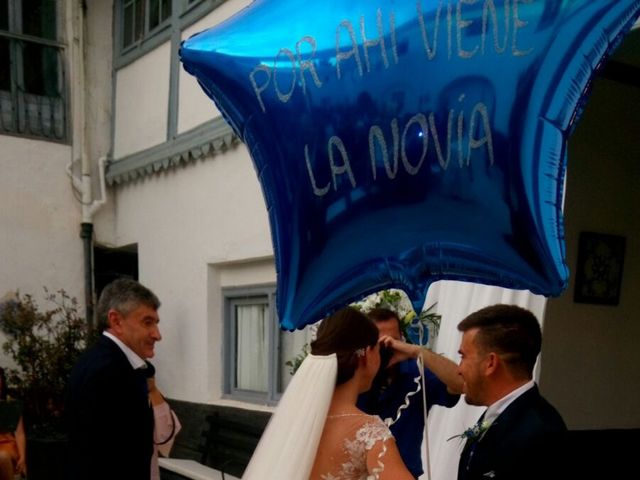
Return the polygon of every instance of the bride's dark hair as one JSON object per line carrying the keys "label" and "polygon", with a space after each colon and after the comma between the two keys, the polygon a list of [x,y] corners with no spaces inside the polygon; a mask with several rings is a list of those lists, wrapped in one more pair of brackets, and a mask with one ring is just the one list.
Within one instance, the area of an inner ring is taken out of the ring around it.
{"label": "bride's dark hair", "polygon": [[378,330],[374,322],[365,315],[353,307],[345,307],[322,321],[318,329],[316,338],[311,344],[311,353],[315,355],[327,355],[335,353],[337,357],[338,367],[336,385],[344,383],[353,377],[358,365],[358,357],[357,350],[374,345],[378,342]]}

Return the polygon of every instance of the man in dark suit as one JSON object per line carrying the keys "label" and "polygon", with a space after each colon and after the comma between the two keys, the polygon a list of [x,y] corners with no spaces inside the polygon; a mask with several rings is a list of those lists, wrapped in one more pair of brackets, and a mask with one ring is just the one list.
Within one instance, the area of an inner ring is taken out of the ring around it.
{"label": "man in dark suit", "polygon": [[73,480],[149,480],[151,460],[153,449],[153,413],[148,398],[145,360],[154,356],[154,344],[162,338],[158,328],[158,310],[160,303],[155,294],[138,282],[128,279],[118,279],[106,286],[101,295],[97,310],[99,326],[103,332],[96,344],[81,357],[73,368],[67,387],[67,399],[66,410],[69,432],[70,449],[69,454],[69,478]]}
{"label": "man in dark suit", "polygon": [[563,478],[560,446],[566,431],[565,423],[556,409],[541,396],[532,376],[536,359],[541,349],[541,331],[538,321],[532,313],[520,307],[509,305],[496,305],[474,312],[457,325],[463,336],[459,352],[461,356],[459,372],[464,381],[463,390],[467,404],[489,407],[480,418],[477,428],[465,432],[466,442],[460,458],[458,474],[458,480],[518,480]]}

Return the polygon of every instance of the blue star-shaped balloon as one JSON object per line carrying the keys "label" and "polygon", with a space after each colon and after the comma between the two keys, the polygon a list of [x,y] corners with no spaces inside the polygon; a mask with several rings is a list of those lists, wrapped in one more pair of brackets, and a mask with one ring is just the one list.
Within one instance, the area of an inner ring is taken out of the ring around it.
{"label": "blue star-shaped balloon", "polygon": [[277,305],[282,327],[292,330],[316,321],[329,312],[371,292],[391,287],[402,288],[419,308],[431,283],[440,279],[457,279],[527,290],[544,295],[560,295],[567,283],[561,209],[567,140],[597,66],[612,52],[640,12],[640,0],[324,0],[318,3],[295,0],[257,0],[230,19],[185,41],[180,52],[185,69],[192,73],[248,147],[261,183],[269,213],[277,272]]}

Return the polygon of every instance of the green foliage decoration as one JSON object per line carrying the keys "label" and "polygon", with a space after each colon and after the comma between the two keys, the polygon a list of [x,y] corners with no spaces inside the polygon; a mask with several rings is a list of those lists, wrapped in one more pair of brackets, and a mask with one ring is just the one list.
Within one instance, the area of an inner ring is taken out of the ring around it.
{"label": "green foliage decoration", "polygon": [[52,294],[45,288],[45,300],[52,306],[46,310],[41,310],[31,295],[16,293],[13,298],[0,303],[0,329],[5,335],[6,339],[2,346],[3,350],[14,362],[14,368],[7,369],[7,381],[18,399],[22,400],[24,407],[24,418],[28,433],[45,436],[52,436],[61,431],[61,426],[65,386],[72,367],[85,348],[90,338],[90,334],[86,321],[78,312],[78,302],[61,289]]}
{"label": "green foliage decoration", "polygon": [[309,343],[305,343],[302,347],[300,353],[290,360],[286,361],[285,363],[289,368],[289,373],[293,376],[300,366],[306,357],[307,357],[311,350]]}

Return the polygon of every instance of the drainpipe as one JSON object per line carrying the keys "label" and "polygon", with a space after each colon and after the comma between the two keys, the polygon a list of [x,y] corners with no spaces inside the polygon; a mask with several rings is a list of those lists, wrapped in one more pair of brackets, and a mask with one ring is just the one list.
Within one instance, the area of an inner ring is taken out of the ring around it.
{"label": "drainpipe", "polygon": [[[83,242],[84,264],[84,275],[85,313],[87,322],[90,328],[94,328],[93,285],[93,217],[97,211],[106,201],[105,168],[107,158],[103,157],[98,160],[100,187],[100,200],[93,199],[91,172],[91,164],[87,152],[85,106],[85,94],[84,27],[84,0],[67,0],[67,24],[72,35],[70,46],[72,88],[70,90],[72,98],[73,113],[72,158],[66,169],[67,173],[71,179],[73,188],[80,193],[81,199],[82,216],[80,236]],[[74,176],[72,170],[73,164],[79,160],[81,167],[81,179]]]}
{"label": "drainpipe", "polygon": [[83,240],[84,262],[85,298],[85,309],[87,322],[90,329],[94,328],[94,319],[93,296],[94,287],[93,280],[93,216],[106,201],[105,168],[107,157],[102,157],[98,160],[101,196],[99,200],[92,200],[92,194],[90,168],[90,163],[87,155],[83,155],[82,162],[83,171],[82,176],[82,219],[80,236]]}
{"label": "drainpipe", "polygon": [[82,222],[80,236],[82,238],[84,263],[85,305],[86,320],[91,332],[94,328],[94,317],[93,294],[93,241],[93,224],[88,222]]}

